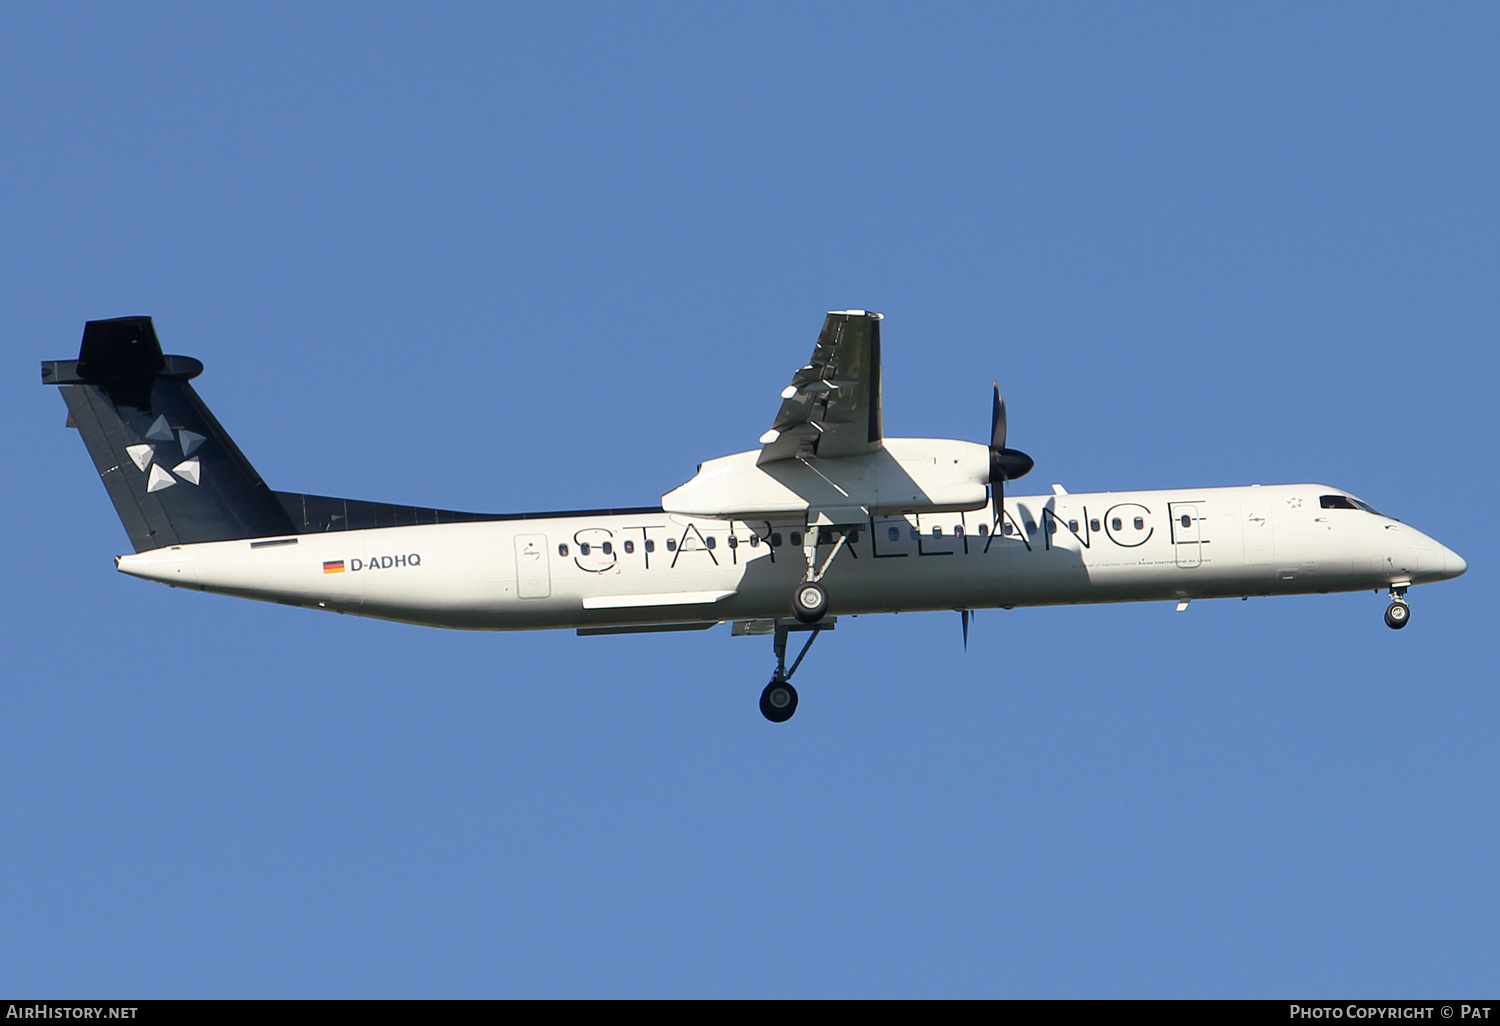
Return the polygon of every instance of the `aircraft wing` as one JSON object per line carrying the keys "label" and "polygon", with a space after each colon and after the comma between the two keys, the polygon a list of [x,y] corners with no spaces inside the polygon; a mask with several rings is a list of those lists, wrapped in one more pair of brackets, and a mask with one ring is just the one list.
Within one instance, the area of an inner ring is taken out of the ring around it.
{"label": "aircraft wing", "polygon": [[855,310],[829,312],[808,364],[796,372],[791,383],[781,393],[783,401],[771,429],[761,436],[762,451],[757,464],[814,455],[825,458],[861,455],[882,447],[883,431],[880,370],[879,313]]}

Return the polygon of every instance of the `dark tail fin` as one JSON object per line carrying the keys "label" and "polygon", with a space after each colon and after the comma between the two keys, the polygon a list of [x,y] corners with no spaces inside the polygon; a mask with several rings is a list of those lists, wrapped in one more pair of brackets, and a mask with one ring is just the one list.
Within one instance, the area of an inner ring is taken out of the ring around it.
{"label": "dark tail fin", "polygon": [[86,322],[79,360],[43,362],[43,383],[59,385],[70,411],[69,424],[78,428],[136,552],[172,545],[297,533],[286,511],[188,383],[204,369],[199,360],[163,355],[150,317],[131,317]]}

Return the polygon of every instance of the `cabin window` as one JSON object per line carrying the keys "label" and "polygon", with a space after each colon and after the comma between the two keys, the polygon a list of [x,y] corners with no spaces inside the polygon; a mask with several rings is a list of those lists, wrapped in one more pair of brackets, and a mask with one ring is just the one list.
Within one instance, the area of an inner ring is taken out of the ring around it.
{"label": "cabin window", "polygon": [[612,543],[608,542],[603,542],[600,547],[603,554],[610,555],[612,554]]}
{"label": "cabin window", "polygon": [[1035,533],[1037,529],[1037,525],[1033,522],[1027,519],[1024,523],[1027,534]]}
{"label": "cabin window", "polygon": [[964,533],[964,529],[962,525],[955,525],[954,532],[954,537],[963,537]]}
{"label": "cabin window", "polygon": [[802,536],[800,532],[794,531],[790,533],[790,542],[792,546],[800,546],[802,543]]}
{"label": "cabin window", "polygon": [[1089,522],[1091,531],[1097,532],[1101,530],[1101,521],[1097,518],[1091,518]]}
{"label": "cabin window", "polygon": [[760,540],[759,536],[755,534],[752,534],[749,539],[749,543],[752,548],[758,547]]}
{"label": "cabin window", "polygon": [[738,547],[738,540],[736,536],[730,535],[727,540],[728,548],[734,549]]}
{"label": "cabin window", "polygon": [[589,543],[580,543],[579,548],[580,554],[587,557],[591,551],[591,547]]}
{"label": "cabin window", "polygon": [[1014,528],[1012,524],[1007,521],[1003,526],[1003,534],[1008,536],[1014,534]]}
{"label": "cabin window", "polygon": [[773,532],[771,536],[770,543],[772,547],[780,547],[783,541],[782,536],[779,532]]}
{"label": "cabin window", "polygon": [[887,532],[888,536],[888,540],[893,542],[899,540],[900,534],[899,529],[895,527],[889,527]]}
{"label": "cabin window", "polygon": [[711,550],[716,548],[716,541],[715,537],[710,535],[705,540],[706,547]]}
{"label": "cabin window", "polygon": [[561,557],[567,557],[569,554],[569,549],[568,544],[564,543],[558,545],[558,552]]}
{"label": "cabin window", "polygon": [[1123,527],[1122,518],[1116,517],[1111,519],[1111,526],[1113,530],[1120,531]]}
{"label": "cabin window", "polygon": [[1355,504],[1349,497],[1341,495],[1324,495],[1320,497],[1320,507],[1326,509],[1355,509],[1359,508]]}
{"label": "cabin window", "polygon": [[623,544],[624,552],[631,555],[634,551],[634,544],[632,540],[626,540]]}
{"label": "cabin window", "polygon": [[677,544],[675,540],[670,538],[666,540],[666,547],[669,552],[676,551],[677,547]]}
{"label": "cabin window", "polygon": [[978,532],[981,537],[984,537],[988,535],[988,527],[984,524],[980,524],[978,528]]}
{"label": "cabin window", "polygon": [[1057,521],[1050,519],[1045,519],[1046,531],[1049,534],[1055,534],[1057,530]]}
{"label": "cabin window", "polygon": [[1190,528],[1193,520],[1189,514],[1183,514],[1180,519],[1181,526],[1184,528]]}
{"label": "cabin window", "polygon": [[644,542],[644,548],[646,553],[650,553],[655,551],[655,542],[651,539],[646,539]]}
{"label": "cabin window", "polygon": [[856,528],[850,530],[848,533],[848,543],[852,545],[858,543],[860,539],[860,530]]}
{"label": "cabin window", "polygon": [[1068,523],[1069,528],[1073,533],[1077,534],[1080,528],[1079,521],[1075,520],[1070,520]]}
{"label": "cabin window", "polygon": [[920,536],[919,530],[915,527],[910,527],[910,536],[912,540],[919,540]]}
{"label": "cabin window", "polygon": [[1143,518],[1138,516],[1134,518],[1133,522],[1136,530],[1144,529],[1145,524]]}
{"label": "cabin window", "polygon": [[941,537],[943,533],[941,526],[934,526],[932,529],[932,535],[935,537]]}

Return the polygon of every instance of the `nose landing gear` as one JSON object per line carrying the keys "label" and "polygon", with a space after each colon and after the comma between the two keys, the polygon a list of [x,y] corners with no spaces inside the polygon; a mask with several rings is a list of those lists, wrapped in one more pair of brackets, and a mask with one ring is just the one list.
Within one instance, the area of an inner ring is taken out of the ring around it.
{"label": "nose landing gear", "polygon": [[1409,622],[1410,610],[1405,598],[1406,586],[1392,586],[1390,590],[1391,602],[1384,615],[1385,624],[1392,629],[1401,629]]}

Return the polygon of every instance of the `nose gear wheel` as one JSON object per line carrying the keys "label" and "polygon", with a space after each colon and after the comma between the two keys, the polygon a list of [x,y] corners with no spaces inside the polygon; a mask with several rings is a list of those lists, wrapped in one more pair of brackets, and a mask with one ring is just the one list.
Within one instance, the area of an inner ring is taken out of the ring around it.
{"label": "nose gear wheel", "polygon": [[1389,593],[1392,600],[1385,613],[1384,618],[1386,625],[1392,629],[1403,629],[1409,621],[1410,611],[1405,599],[1406,587],[1401,585],[1392,585]]}
{"label": "nose gear wheel", "polygon": [[1409,621],[1410,613],[1408,605],[1403,601],[1392,601],[1384,614],[1385,624],[1392,629],[1403,629]]}

